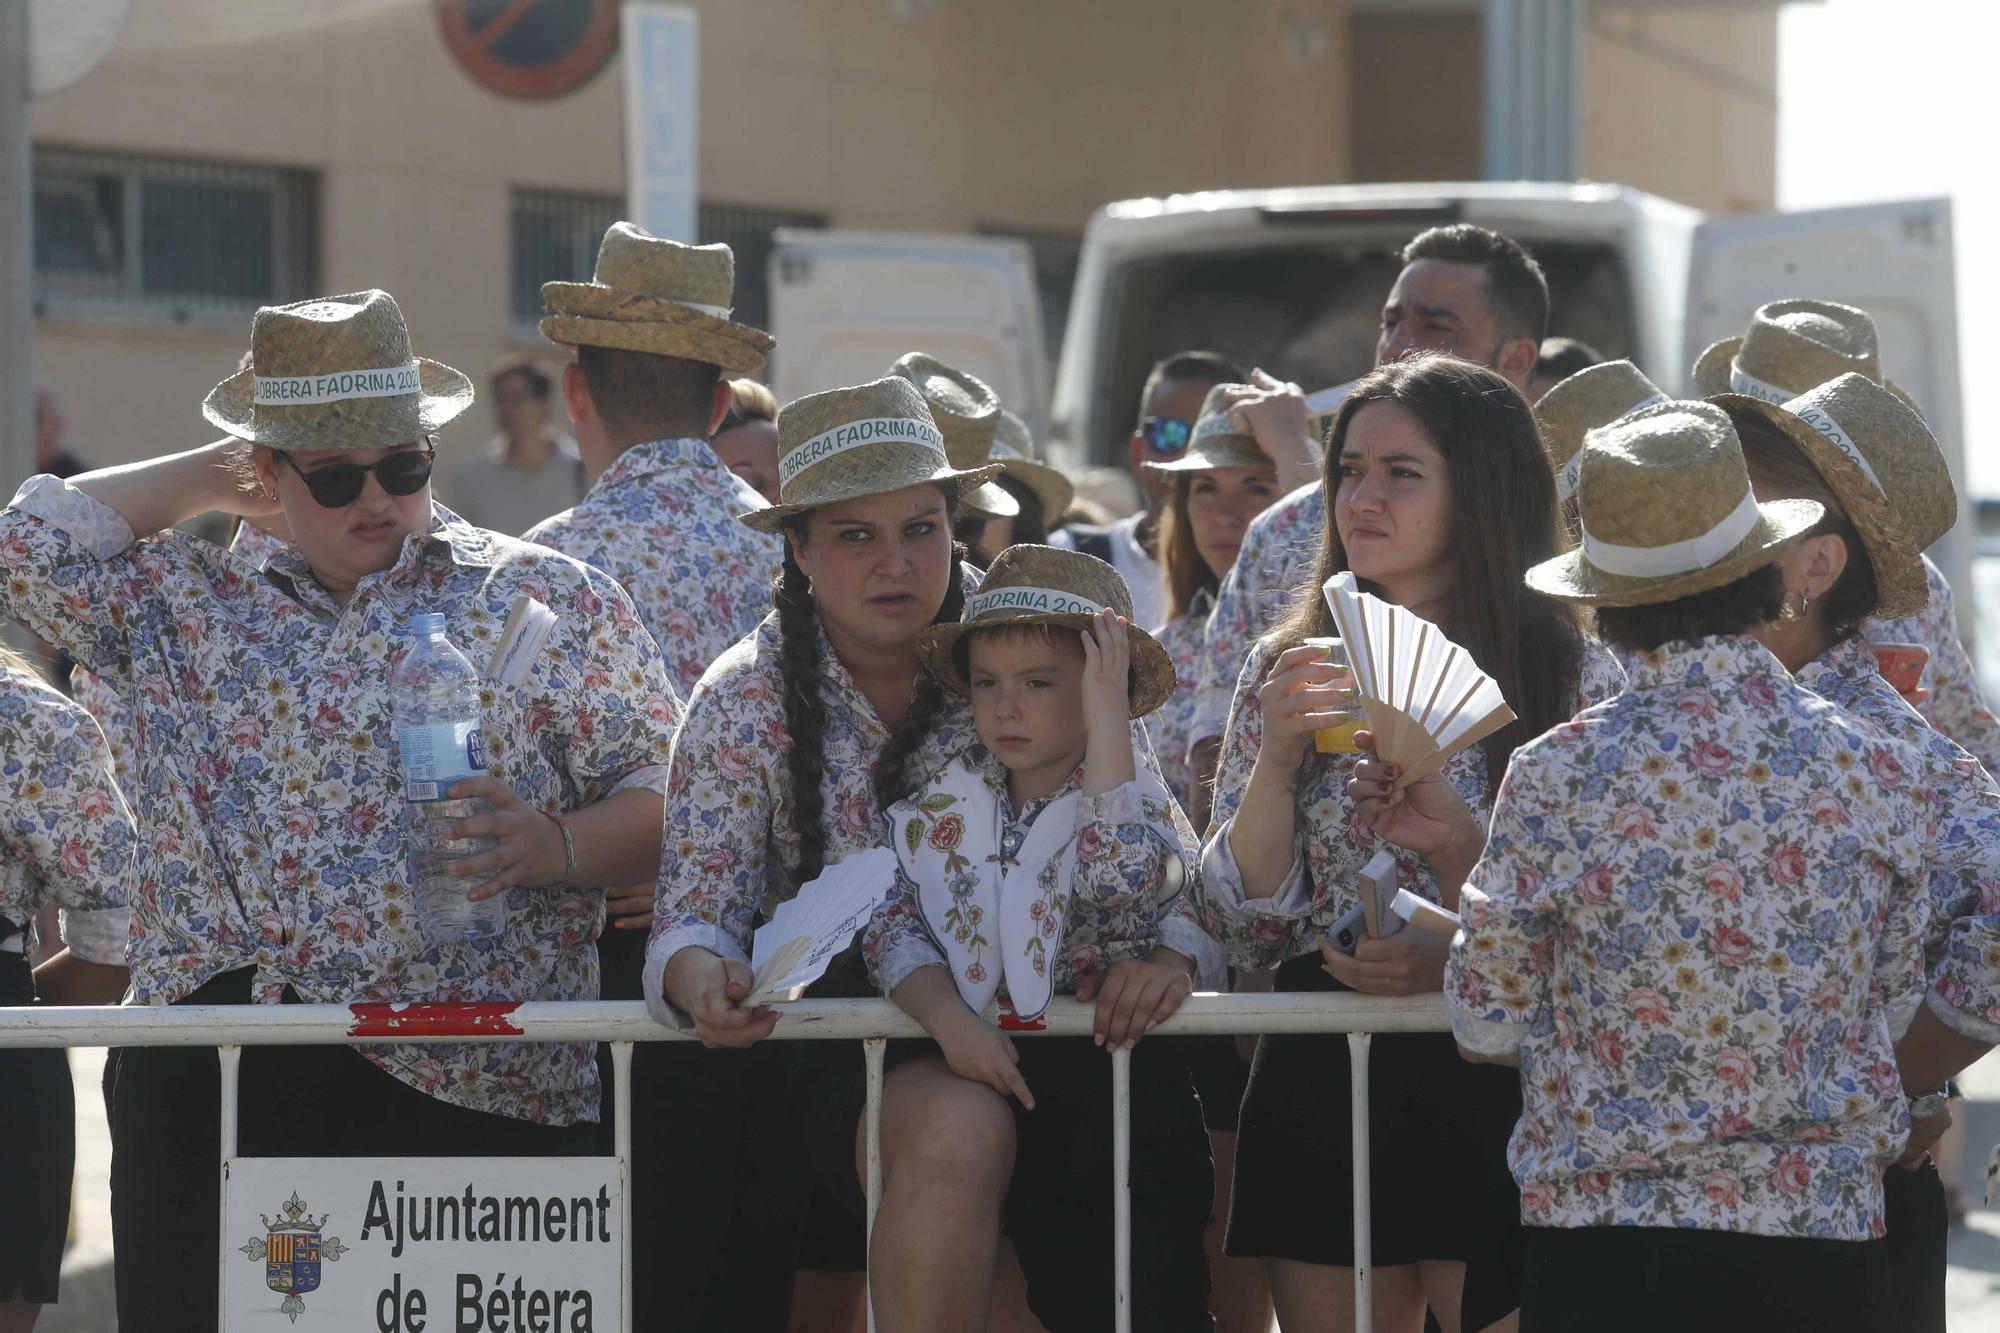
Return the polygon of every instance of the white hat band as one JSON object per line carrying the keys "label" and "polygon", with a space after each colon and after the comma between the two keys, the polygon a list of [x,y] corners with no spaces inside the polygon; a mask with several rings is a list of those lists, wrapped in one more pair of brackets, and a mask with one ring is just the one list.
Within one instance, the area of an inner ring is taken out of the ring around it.
{"label": "white hat band", "polygon": [[889,442],[916,443],[937,453],[945,466],[943,437],[932,424],[914,418],[886,417],[846,422],[809,439],[787,452],[779,463],[779,479],[781,487],[790,483],[804,470],[850,449]]}
{"label": "white hat band", "polygon": [[306,376],[254,376],[254,403],[260,405],[320,404],[352,399],[376,398],[417,394],[422,390],[420,364],[414,359],[404,365]]}
{"label": "white hat band", "polygon": [[710,316],[725,320],[731,319],[733,312],[733,307],[704,304],[690,301],[677,301],[676,303]]}
{"label": "white hat band", "polygon": [[1858,466],[1877,491],[1887,499],[1886,490],[1876,475],[1866,457],[1841,426],[1821,408],[1814,406],[1804,406],[1792,410],[1792,414],[1826,439]]}
{"label": "white hat band", "polygon": [[1759,399],[1775,405],[1781,405],[1795,397],[1794,393],[1781,389],[1745,372],[1737,361],[1732,361],[1730,368],[1730,384],[1734,392]]}
{"label": "white hat band", "polygon": [[1025,586],[1014,586],[981,592],[968,598],[962,618],[962,623],[969,623],[982,615],[997,611],[1019,611],[1040,614],[1067,614],[1095,615],[1106,608],[1074,594],[1054,589]]}
{"label": "white hat band", "polygon": [[1754,529],[1762,516],[1754,492],[1747,489],[1741,502],[1729,515],[1705,532],[1691,538],[1659,546],[1637,547],[1612,544],[1593,537],[1588,528],[1586,514],[1582,537],[1582,551],[1590,564],[1608,574],[1627,577],[1658,577],[1686,573],[1709,567],[1734,550]]}
{"label": "white hat band", "polygon": [[[1574,496],[1580,483],[1583,452],[1580,448],[1556,474],[1556,490],[1559,503],[1568,501]],[[1658,392],[1634,404],[1610,424],[1614,424],[1637,412],[1670,400],[1665,392]]]}

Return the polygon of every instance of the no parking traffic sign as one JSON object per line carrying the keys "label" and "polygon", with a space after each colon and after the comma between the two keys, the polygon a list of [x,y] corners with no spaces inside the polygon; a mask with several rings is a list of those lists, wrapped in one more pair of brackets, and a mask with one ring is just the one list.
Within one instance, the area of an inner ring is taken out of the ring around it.
{"label": "no parking traffic sign", "polygon": [[618,46],[619,0],[435,0],[441,33],[454,58],[475,81],[493,92],[522,99],[545,99],[566,95],[590,81],[605,65]]}

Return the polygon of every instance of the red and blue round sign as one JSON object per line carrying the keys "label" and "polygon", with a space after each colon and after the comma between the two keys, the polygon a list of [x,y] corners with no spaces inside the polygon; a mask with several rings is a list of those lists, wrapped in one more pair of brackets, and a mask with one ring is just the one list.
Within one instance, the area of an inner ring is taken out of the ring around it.
{"label": "red and blue round sign", "polygon": [[588,83],[616,52],[619,27],[619,0],[434,0],[440,28],[448,50],[464,70],[483,87],[505,96],[527,99],[545,99],[566,95]]}

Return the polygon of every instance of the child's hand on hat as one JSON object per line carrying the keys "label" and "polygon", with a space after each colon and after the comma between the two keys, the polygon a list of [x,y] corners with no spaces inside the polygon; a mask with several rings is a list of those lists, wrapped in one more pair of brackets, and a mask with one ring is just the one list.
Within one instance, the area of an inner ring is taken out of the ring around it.
{"label": "child's hand on hat", "polygon": [[1109,1049],[1132,1049],[1140,1038],[1171,1016],[1194,990],[1188,963],[1157,961],[1164,953],[1180,958],[1170,950],[1158,949],[1147,959],[1129,959],[1113,963],[1104,971],[1087,973],[1076,978],[1075,997],[1082,1003],[1095,998],[1094,1042]]}
{"label": "child's hand on hat", "polygon": [[1100,795],[1133,780],[1136,774],[1131,741],[1130,671],[1131,659],[1128,620],[1108,608],[1096,614],[1080,634],[1085,660],[1082,675],[1082,700],[1086,730],[1085,775],[1085,795]]}
{"label": "child's hand on hat", "polygon": [[1015,1097],[1025,1109],[1032,1111],[1035,1105],[1034,1099],[1018,1068],[1019,1055],[1010,1037],[960,1002],[949,1018],[938,1021],[932,1031],[951,1070],[961,1077],[985,1085],[1003,1097]]}

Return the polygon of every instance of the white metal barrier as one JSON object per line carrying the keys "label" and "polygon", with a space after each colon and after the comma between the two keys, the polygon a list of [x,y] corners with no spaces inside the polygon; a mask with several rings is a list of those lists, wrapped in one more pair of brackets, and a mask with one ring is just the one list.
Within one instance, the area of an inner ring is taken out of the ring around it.
{"label": "white metal barrier", "polygon": [[[237,1144],[237,1072],[243,1045],[380,1044],[495,1041],[610,1042],[614,1068],[615,1149],[621,1160],[630,1161],[629,1074],[633,1041],[691,1040],[693,1036],[662,1029],[638,1002],[526,1002],[434,1005],[287,1005],[0,1009],[0,1047],[139,1046],[212,1046],[218,1050],[221,1073],[221,1157],[233,1157]],[[1193,996],[1151,1036],[1347,1033],[1352,1076],[1356,1330],[1371,1333],[1371,1293],[1368,1051],[1372,1034],[1449,1031],[1443,995],[1392,997],[1316,992]],[[880,1112],[886,1040],[924,1035],[921,1027],[886,999],[806,1000],[777,1007],[782,1015],[772,1039],[862,1040],[866,1064],[867,1212],[871,1235],[881,1189]],[[1112,1052],[1116,1330],[1130,1333],[1130,1052]],[[1065,997],[1052,1002],[1041,1029],[1009,1035],[1089,1037],[1095,1008]],[[623,1194],[623,1306],[630,1321],[630,1191]]]}

